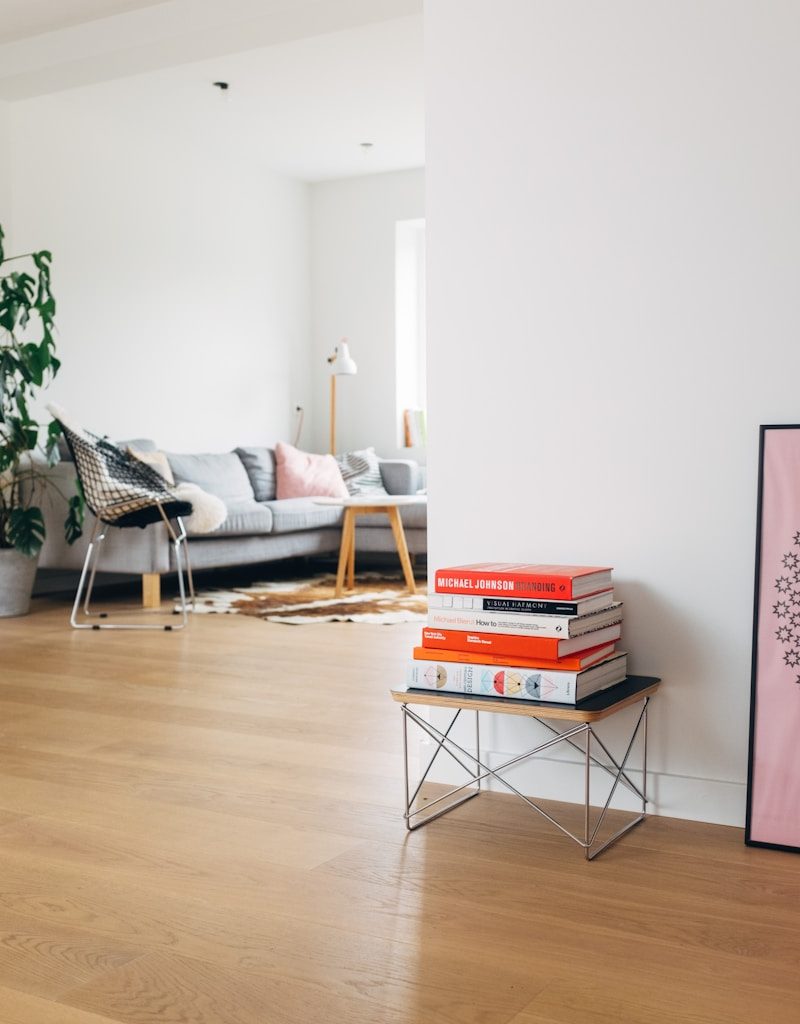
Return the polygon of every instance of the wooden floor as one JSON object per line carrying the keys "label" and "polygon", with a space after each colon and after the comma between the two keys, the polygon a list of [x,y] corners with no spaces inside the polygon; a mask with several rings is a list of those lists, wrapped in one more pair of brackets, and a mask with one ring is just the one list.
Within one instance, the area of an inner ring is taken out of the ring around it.
{"label": "wooden floor", "polygon": [[400,711],[386,693],[419,630],[417,626],[320,625],[293,627],[231,617],[199,616],[184,633],[104,634],[69,630],[65,605],[42,599],[27,619],[0,620],[0,1021],[4,1024],[473,1024],[699,1024],[790,1024],[800,1020],[800,857],[744,848],[741,831],[652,818],[593,864],[510,797],[486,795],[411,836],[401,821]]}

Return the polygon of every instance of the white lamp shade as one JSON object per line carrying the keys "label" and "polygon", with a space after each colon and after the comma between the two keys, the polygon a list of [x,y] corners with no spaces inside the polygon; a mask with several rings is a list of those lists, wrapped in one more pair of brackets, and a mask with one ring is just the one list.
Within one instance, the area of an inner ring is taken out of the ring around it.
{"label": "white lamp shade", "polygon": [[333,375],[353,375],[357,374],[357,365],[350,355],[348,341],[343,339],[340,343],[336,351],[334,359],[331,364],[331,371]]}

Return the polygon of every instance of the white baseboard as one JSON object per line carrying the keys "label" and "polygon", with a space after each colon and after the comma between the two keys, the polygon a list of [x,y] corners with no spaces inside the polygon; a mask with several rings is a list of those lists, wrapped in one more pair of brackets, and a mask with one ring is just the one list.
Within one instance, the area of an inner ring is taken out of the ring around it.
{"label": "white baseboard", "polygon": [[[725,825],[744,827],[746,786],[742,783],[648,771],[647,785],[649,802],[648,813]],[[536,798],[582,803],[584,798],[584,763],[576,756],[560,758],[541,755],[503,773],[523,794]],[[465,773],[446,755],[440,755],[428,777],[431,781],[457,785],[465,781]],[[593,767],[591,771],[591,801],[593,805],[602,805],[607,797],[613,780],[601,768]],[[636,811],[642,805],[630,791],[618,784],[611,807]],[[486,765],[494,769],[520,753],[491,750],[482,750]],[[420,758],[425,765],[433,752],[433,741],[425,740],[420,745]],[[629,772],[632,782],[641,788],[642,771],[632,768]],[[487,789],[506,792],[501,785],[490,779]]]}

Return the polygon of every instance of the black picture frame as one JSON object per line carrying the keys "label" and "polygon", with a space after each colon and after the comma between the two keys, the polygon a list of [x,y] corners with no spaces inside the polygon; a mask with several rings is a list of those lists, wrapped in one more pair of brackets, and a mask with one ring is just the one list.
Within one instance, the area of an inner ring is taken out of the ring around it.
{"label": "black picture frame", "polygon": [[[777,631],[771,636],[783,592],[776,591],[782,577],[776,577],[774,586],[770,587],[767,580],[775,566],[773,554],[775,538],[764,534],[774,534],[774,525],[771,518],[777,511],[770,506],[775,502],[775,477],[781,475],[781,460],[774,452],[774,438],[781,438],[781,450],[793,450],[800,471],[800,424],[764,424],[759,429],[758,466],[758,499],[756,521],[755,583],[753,605],[753,642],[751,660],[750,713],[747,790],[747,810],[745,824],[745,843],[749,846],[800,854],[800,845],[775,841],[761,821],[759,802],[763,802],[762,787],[755,775],[774,770],[769,758],[782,756],[780,752],[770,753],[763,733],[764,727],[759,718],[759,692],[765,685],[765,655],[770,658],[768,686],[785,685],[788,704],[795,712],[800,736],[800,666],[796,668],[797,682],[791,682],[791,674],[796,671],[786,664],[782,679],[775,671],[776,650],[786,657],[791,641],[781,640],[781,633]],[[783,518],[796,515],[797,528],[800,532],[800,475],[798,477],[797,509],[780,509]],[[795,831],[800,834],[800,802],[794,808]],[[800,533],[792,538],[800,562]],[[795,461],[788,458],[786,469],[791,471]],[[767,603],[776,598],[771,613]],[[800,779],[800,754],[798,754],[797,767]],[[774,699],[774,690],[770,691],[770,704]],[[798,587],[798,601],[800,605],[800,581]],[[776,620],[779,628],[783,620]]]}

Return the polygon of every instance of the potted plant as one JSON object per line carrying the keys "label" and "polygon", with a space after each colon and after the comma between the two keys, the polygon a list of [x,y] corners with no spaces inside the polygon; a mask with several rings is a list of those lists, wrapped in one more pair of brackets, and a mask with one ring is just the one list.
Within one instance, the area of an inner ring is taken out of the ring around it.
{"label": "potted plant", "polygon": [[[58,461],[58,439],[61,431],[58,422],[39,423],[30,409],[39,391],[55,377],[59,367],[53,336],[55,307],[50,278],[51,253],[42,251],[6,257],[3,244],[4,234],[0,226],[0,616],[25,614],[29,606],[38,557],[45,535],[44,517],[38,503],[45,487],[55,487],[46,470]],[[73,543],[82,533],[83,503],[80,493],[69,496],[59,491],[66,504],[65,534],[69,543]]]}

